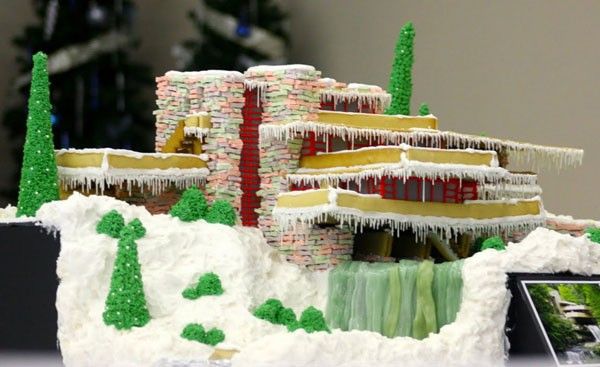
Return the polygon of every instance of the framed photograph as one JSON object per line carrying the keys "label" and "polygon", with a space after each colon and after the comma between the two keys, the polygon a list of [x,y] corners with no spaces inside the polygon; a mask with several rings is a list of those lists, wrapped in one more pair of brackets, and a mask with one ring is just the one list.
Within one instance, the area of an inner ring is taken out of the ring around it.
{"label": "framed photograph", "polygon": [[566,276],[559,280],[555,275],[545,278],[520,280],[519,286],[527,301],[531,312],[536,318],[538,331],[542,333],[547,347],[557,366],[569,366],[576,365],[600,367],[600,280],[596,276],[591,278]]}

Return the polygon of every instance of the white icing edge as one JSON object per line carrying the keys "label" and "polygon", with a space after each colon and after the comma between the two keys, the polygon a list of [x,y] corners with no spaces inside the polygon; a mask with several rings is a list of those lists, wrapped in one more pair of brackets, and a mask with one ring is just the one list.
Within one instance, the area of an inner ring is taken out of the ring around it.
{"label": "white icing edge", "polygon": [[367,139],[385,144],[418,143],[428,143],[436,147],[440,147],[442,141],[446,141],[450,146],[457,146],[477,147],[481,145],[487,150],[506,149],[509,153],[513,163],[522,164],[530,164],[535,168],[547,168],[559,170],[571,167],[576,167],[582,164],[584,153],[582,149],[559,147],[553,147],[471,135],[452,132],[427,129],[412,129],[408,132],[398,132],[385,130],[356,128],[338,125],[333,125],[312,121],[296,121],[283,124],[261,124],[259,128],[261,143],[273,140],[290,140],[300,135],[304,136],[311,132],[321,136],[329,134],[353,141],[360,139]]}
{"label": "white icing edge", "polygon": [[[377,228],[388,226],[397,234],[403,231],[413,229],[417,240],[423,240],[429,232],[435,232],[444,240],[455,238],[459,233],[470,232],[476,236],[491,233],[500,234],[504,231],[512,232],[531,231],[545,223],[545,214],[540,198],[536,197],[522,201],[537,201],[540,208],[540,215],[505,216],[496,218],[486,219],[439,217],[377,212],[367,212],[352,208],[337,206],[337,193],[344,193],[358,196],[362,194],[351,191],[334,188],[307,191],[313,192],[320,191],[328,191],[328,203],[309,207],[288,208],[276,206],[272,213],[273,217],[278,223],[283,231],[290,230],[295,230],[298,226],[307,227],[326,220],[331,217],[336,219],[342,225],[347,224],[356,232],[362,232],[364,227]],[[491,204],[495,203],[516,204],[517,200],[484,201],[476,200],[470,202],[482,204]],[[279,197],[289,196],[289,193],[280,193]]]}

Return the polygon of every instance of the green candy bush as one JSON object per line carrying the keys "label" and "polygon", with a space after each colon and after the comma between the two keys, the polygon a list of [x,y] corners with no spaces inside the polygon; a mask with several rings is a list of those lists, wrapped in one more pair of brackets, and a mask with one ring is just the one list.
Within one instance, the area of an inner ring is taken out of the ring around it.
{"label": "green candy bush", "polygon": [[590,240],[596,243],[600,243],[600,228],[592,227],[593,228],[588,228],[585,232]]}
{"label": "green candy bush", "polygon": [[223,331],[219,329],[215,328],[205,331],[205,328],[200,324],[195,323],[191,323],[186,325],[181,334],[181,337],[185,339],[198,342],[209,345],[214,346],[225,340],[225,335]]}
{"label": "green candy bush", "polygon": [[494,249],[499,251],[507,249],[506,248],[506,246],[502,238],[498,236],[488,238],[482,243],[481,247],[481,251],[488,249]]}
{"label": "green candy bush", "polygon": [[171,216],[176,217],[185,222],[191,222],[196,221],[205,217],[208,209],[208,206],[206,200],[202,191],[195,187],[190,187],[184,191],[179,201],[173,206],[169,212]]}
{"label": "green candy bush", "polygon": [[288,330],[292,332],[299,329],[304,329],[308,333],[319,332],[321,331],[330,332],[322,312],[314,307],[310,306],[302,312],[300,319],[296,322],[288,326]]}
{"label": "green candy bush", "polygon": [[237,219],[237,215],[235,210],[229,202],[225,200],[215,200],[209,209],[205,219],[210,223],[215,223],[222,224],[230,226],[235,226]]}
{"label": "green candy bush", "polygon": [[196,284],[186,289],[182,292],[182,296],[187,299],[194,300],[199,298],[203,296],[212,295],[221,295],[224,291],[222,287],[220,279],[216,273],[210,272],[202,275]]}

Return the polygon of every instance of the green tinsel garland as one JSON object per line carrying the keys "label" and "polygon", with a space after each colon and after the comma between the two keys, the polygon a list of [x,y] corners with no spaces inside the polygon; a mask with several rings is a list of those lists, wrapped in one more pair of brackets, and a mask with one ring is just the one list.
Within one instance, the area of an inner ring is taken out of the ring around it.
{"label": "green tinsel garland", "polygon": [[412,69],[414,61],[413,49],[415,33],[413,25],[410,21],[402,27],[396,46],[394,60],[390,77],[388,92],[392,95],[392,101],[389,107],[384,113],[394,115],[399,114],[406,115],[410,115],[410,102],[412,94]]}
{"label": "green tinsel garland", "polygon": [[33,57],[33,67],[28,108],[27,129],[23,151],[23,156],[17,208],[17,216],[34,216],[42,204],[59,199],[58,177],[53,142],[53,137],[51,125],[51,109],[48,72],[47,67],[47,57],[43,52],[38,52]]}

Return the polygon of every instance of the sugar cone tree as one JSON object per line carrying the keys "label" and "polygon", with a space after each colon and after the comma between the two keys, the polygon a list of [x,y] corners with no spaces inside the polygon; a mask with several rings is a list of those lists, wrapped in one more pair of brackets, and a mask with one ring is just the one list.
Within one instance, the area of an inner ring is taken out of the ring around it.
{"label": "sugar cone tree", "polygon": [[17,210],[17,216],[34,216],[41,205],[59,198],[57,167],[55,158],[51,122],[51,109],[47,63],[47,57],[43,52],[38,52],[33,57],[32,77],[28,107],[27,127],[22,165]]}
{"label": "sugar cone tree", "polygon": [[[133,327],[142,327],[149,322],[150,316],[147,308],[141,273],[141,268],[138,258],[137,245],[135,241],[145,235],[145,229],[139,219],[135,219],[122,228],[119,234],[118,248],[113,270],[109,292],[105,304],[105,310],[103,314],[103,320],[106,325],[113,325],[119,330],[123,329],[127,330]],[[114,237],[114,229],[123,223],[122,219],[116,218],[115,212],[109,212],[100,220],[96,231]]]}
{"label": "sugar cone tree", "polygon": [[388,88],[388,92],[392,95],[392,101],[385,113],[393,115],[397,114],[410,115],[410,102],[412,94],[412,69],[414,61],[413,49],[415,33],[413,25],[410,21],[402,27],[396,46],[394,59]]}

